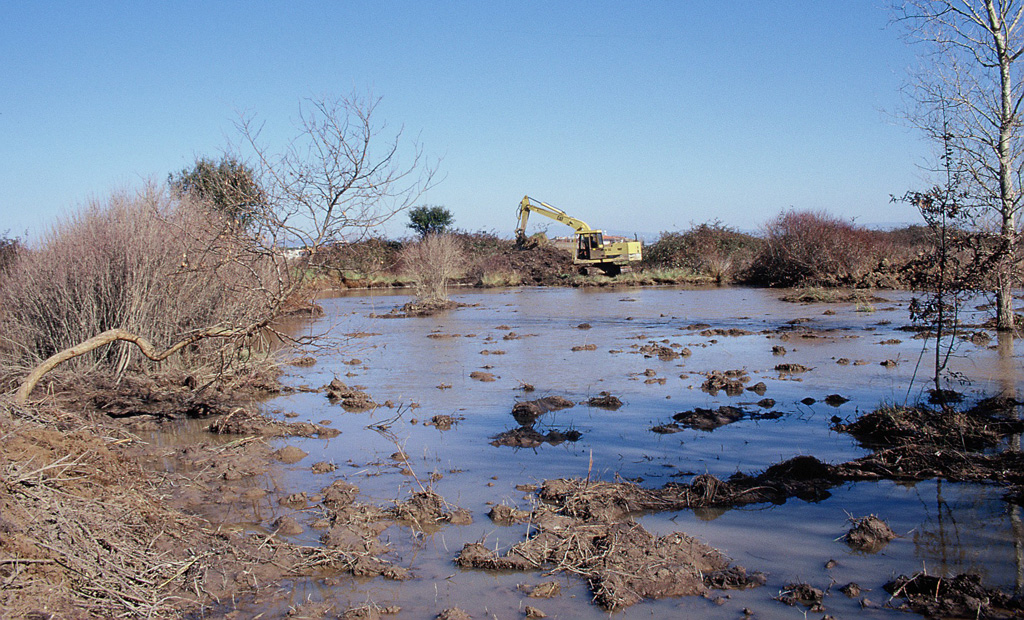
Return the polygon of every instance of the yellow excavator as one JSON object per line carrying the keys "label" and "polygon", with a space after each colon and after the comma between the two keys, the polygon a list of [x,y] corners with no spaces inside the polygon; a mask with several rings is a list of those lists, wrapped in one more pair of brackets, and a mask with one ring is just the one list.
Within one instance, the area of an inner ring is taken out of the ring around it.
{"label": "yellow excavator", "polygon": [[593,229],[586,223],[549,204],[525,196],[520,203],[518,210],[519,226],[516,230],[516,239],[519,244],[526,243],[526,228],[529,215],[535,212],[570,226],[576,232],[576,246],[573,256],[574,263],[585,273],[591,268],[599,269],[608,275],[613,276],[623,271],[629,271],[633,263],[639,262],[642,258],[642,245],[640,241],[605,242],[602,231]]}

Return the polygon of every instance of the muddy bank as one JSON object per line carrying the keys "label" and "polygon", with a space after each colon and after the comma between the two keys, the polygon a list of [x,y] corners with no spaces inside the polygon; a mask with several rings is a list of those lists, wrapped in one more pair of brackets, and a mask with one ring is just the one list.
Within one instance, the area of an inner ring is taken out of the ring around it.
{"label": "muddy bank", "polygon": [[[136,451],[146,449],[125,426],[102,416],[89,416],[51,405],[18,407],[6,401],[0,403],[0,430],[5,438],[0,454],[0,554],[5,558],[0,570],[4,584],[0,598],[5,617],[69,617],[174,616],[248,593],[258,584],[343,566],[343,556],[330,550],[291,544],[272,535],[224,531],[184,508],[193,498],[191,490],[168,500],[211,462],[232,462],[202,477],[211,482],[218,475],[226,485],[233,480],[226,472],[237,471],[239,480],[255,474],[270,458],[237,457],[259,445],[254,441],[227,448],[197,447],[191,452],[196,469],[183,473],[157,472],[144,466],[147,459]],[[241,463],[263,462],[255,470]]]}
{"label": "muddy bank", "polygon": [[[102,381],[61,392],[44,404],[20,407],[5,399],[0,402],[0,524],[0,605],[6,617],[177,617],[191,613],[219,616],[259,598],[264,609],[288,605],[266,586],[285,579],[344,574],[406,579],[409,569],[394,565],[378,535],[394,523],[425,530],[446,523],[468,523],[471,517],[429,491],[385,507],[359,504],[357,487],[338,479],[316,492],[276,487],[274,471],[283,463],[298,463],[308,455],[292,445],[274,451],[267,439],[294,436],[328,438],[339,435],[337,430],[310,423],[287,423],[271,419],[233,398],[265,392],[249,383],[196,395],[186,377],[129,377],[118,387]],[[173,423],[185,416],[208,418],[207,433],[174,448],[142,441],[134,432]],[[321,546],[297,545],[289,539],[309,527],[324,528]],[[289,509],[276,518],[262,517],[260,507],[271,501]],[[330,474],[336,467],[321,461],[310,466],[313,473]],[[324,517],[309,522],[314,507]],[[103,402],[103,411],[88,406]]]}

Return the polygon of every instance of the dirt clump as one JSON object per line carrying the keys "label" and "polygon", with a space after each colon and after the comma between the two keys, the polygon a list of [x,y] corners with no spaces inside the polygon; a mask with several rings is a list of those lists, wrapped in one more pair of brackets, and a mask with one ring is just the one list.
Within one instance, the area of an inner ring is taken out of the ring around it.
{"label": "dirt clump", "polygon": [[875,553],[879,551],[892,540],[896,538],[896,534],[891,530],[887,524],[875,515],[870,515],[859,519],[853,519],[853,525],[844,537],[844,541],[855,550],[867,553]]}
{"label": "dirt clump", "polygon": [[775,599],[779,601],[791,606],[801,605],[809,607],[811,611],[817,612],[821,612],[825,609],[823,605],[824,593],[821,589],[816,588],[806,583],[795,583],[793,584],[788,584],[782,592]]}
{"label": "dirt clump", "polygon": [[885,585],[884,589],[894,597],[904,598],[907,602],[901,606],[930,618],[1015,618],[1024,617],[1024,603],[1020,597],[1014,597],[998,590],[983,587],[979,576],[972,574],[961,574],[951,578],[944,578],[920,573],[909,577],[901,576]]}
{"label": "dirt clump", "polygon": [[600,514],[591,511],[587,516],[569,514],[569,495],[560,495],[563,501],[537,507],[532,516],[535,532],[530,539],[518,543],[501,555],[479,543],[467,543],[455,561],[462,567],[513,570],[537,570],[564,571],[584,576],[594,594],[594,601],[607,610],[623,609],[644,599],[707,594],[709,588],[756,586],[763,583],[763,575],[748,576],[742,568],[730,566],[728,560],[716,550],[680,532],[660,537],[653,535],[633,520],[622,520],[623,512]]}
{"label": "dirt clump", "polygon": [[547,413],[573,407],[574,403],[566,398],[559,396],[548,396],[538,399],[518,402],[513,406],[512,415],[520,425],[525,426],[532,425],[538,418]]}
{"label": "dirt clump", "polygon": [[338,468],[335,464],[324,461],[319,462],[315,463],[311,466],[311,471],[316,474],[320,474],[329,473],[334,471]]}
{"label": "dirt clump", "polygon": [[781,374],[796,374],[806,372],[812,369],[800,364],[794,363],[785,363],[776,365],[774,369]]}
{"label": "dirt clump", "polygon": [[602,391],[598,396],[592,397],[587,401],[587,405],[591,407],[601,408],[611,410],[616,410],[622,407],[623,403],[619,398],[606,391]]}
{"label": "dirt clump", "polygon": [[680,358],[681,354],[674,349],[670,347],[654,343],[650,343],[639,347],[638,350],[646,358],[656,357],[662,361],[671,361]]}
{"label": "dirt clump", "polygon": [[286,464],[294,464],[308,456],[308,453],[294,446],[286,446],[273,453],[274,457],[278,460]]}
{"label": "dirt clump", "polygon": [[993,407],[990,402],[984,401],[977,406],[965,411],[949,408],[934,409],[925,407],[884,407],[867,414],[850,424],[837,424],[834,429],[849,433],[869,447],[881,447],[918,445],[975,451],[996,446],[1003,437],[1024,432],[1024,421],[1004,417],[1005,409]]}
{"label": "dirt clump", "polygon": [[575,352],[588,351],[596,351],[597,347],[595,344],[587,344],[585,345],[579,345],[571,347],[571,351]]}
{"label": "dirt clump", "polygon": [[450,505],[439,495],[429,490],[414,493],[407,501],[397,503],[385,513],[400,523],[410,525],[421,531],[435,531],[440,524],[450,523],[457,524],[467,524],[472,522],[472,518],[468,511]]}
{"label": "dirt clump", "polygon": [[706,379],[701,386],[701,390],[713,396],[717,395],[718,391],[725,391],[728,396],[733,397],[740,395],[745,391],[744,384],[750,380],[745,371],[740,369],[723,371],[716,370],[706,374]]}
{"label": "dirt clump", "polygon": [[535,430],[532,425],[521,427],[500,433],[492,437],[491,445],[497,447],[503,446],[517,448],[536,448],[545,444],[558,445],[566,441],[573,442],[577,441],[582,437],[582,433],[573,429],[562,431],[555,429],[545,434]]}
{"label": "dirt clump", "polygon": [[247,408],[236,407],[229,413],[213,421],[206,429],[210,432],[216,434],[246,435],[266,438],[295,436],[306,437],[330,438],[339,435],[340,431],[316,424],[300,422],[292,423],[287,423],[274,420],[262,414]]}
{"label": "dirt clump", "polygon": [[535,586],[525,585],[520,585],[519,589],[525,593],[531,598],[552,598],[561,594],[561,584],[557,581],[551,581],[547,582],[543,582]]}
{"label": "dirt clump", "polygon": [[441,431],[446,431],[451,429],[458,422],[458,418],[454,416],[445,414],[433,415],[430,421],[424,423],[425,426],[432,426]]}
{"label": "dirt clump", "polygon": [[492,373],[481,371],[472,371],[469,376],[473,379],[483,382],[493,382],[497,379],[495,377]]}
{"label": "dirt clump", "polygon": [[468,613],[457,607],[447,608],[437,615],[437,620],[472,620],[472,617]]}
{"label": "dirt clump", "polygon": [[670,423],[666,424],[656,425],[650,428],[651,431],[660,434],[672,434],[682,432],[683,428],[679,425],[675,423]]}
{"label": "dirt clump", "polygon": [[681,426],[706,431],[711,431],[722,426],[738,421],[744,417],[744,410],[731,406],[722,406],[715,410],[700,408],[696,408],[692,410],[675,414],[672,418]]}
{"label": "dirt clump", "polygon": [[754,332],[738,328],[715,328],[711,329],[705,329],[698,334],[705,337],[714,337],[721,336],[734,337],[752,335]]}
{"label": "dirt clump", "polygon": [[759,381],[759,382],[753,385],[746,388],[747,391],[751,391],[759,396],[763,396],[767,390],[767,386],[763,381]]}
{"label": "dirt clump", "polygon": [[367,411],[374,409],[378,406],[367,393],[363,391],[358,387],[350,387],[336,378],[323,388],[327,393],[327,398],[333,403],[340,403],[346,411],[357,412]]}
{"label": "dirt clump", "polygon": [[834,407],[838,407],[845,403],[849,401],[849,399],[838,394],[830,394],[825,397],[824,402],[828,405]]}
{"label": "dirt clump", "polygon": [[532,518],[532,512],[516,509],[504,504],[497,504],[489,511],[488,516],[493,522],[499,525],[507,526],[519,523],[526,523]]}

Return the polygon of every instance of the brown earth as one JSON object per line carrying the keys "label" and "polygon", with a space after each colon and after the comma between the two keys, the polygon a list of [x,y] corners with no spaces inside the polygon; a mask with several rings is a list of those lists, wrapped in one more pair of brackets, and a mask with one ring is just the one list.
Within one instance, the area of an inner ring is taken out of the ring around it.
{"label": "brown earth", "polygon": [[[387,547],[376,538],[393,523],[433,530],[441,523],[469,523],[470,516],[429,491],[386,508],[356,503],[358,488],[338,479],[314,495],[274,488],[272,471],[282,462],[301,460],[306,454],[290,445],[274,453],[266,439],[293,436],[333,437],[338,431],[310,423],[285,423],[264,417],[250,407],[237,407],[239,395],[259,395],[258,383],[242,381],[232,389],[214,388],[197,397],[186,378],[170,375],[158,377],[127,377],[119,387],[98,379],[63,391],[58,384],[46,402],[23,407],[0,399],[0,553],[0,608],[5,618],[44,618],[175,617],[189,613],[222,614],[260,590],[262,605],[274,605],[265,587],[278,581],[329,572],[400,579],[408,578],[408,570],[387,560]],[[287,514],[263,525],[263,533],[236,526],[239,521],[260,524],[258,504],[279,496],[280,504],[299,510],[318,504],[325,515],[322,547],[297,545],[283,538],[303,532],[308,525]],[[131,430],[157,426],[185,415],[210,417],[210,433],[177,448],[142,442]],[[334,468],[320,463],[313,469],[327,473]],[[102,403],[112,415],[96,409],[92,403]]]}
{"label": "brown earth", "polygon": [[571,496],[541,492],[545,502],[527,516],[521,511],[503,511],[500,518],[509,522],[529,521],[535,534],[530,538],[515,545],[504,554],[499,554],[480,543],[467,543],[456,559],[458,565],[467,568],[502,570],[541,570],[579,575],[586,579],[594,594],[594,601],[607,610],[617,610],[649,598],[704,595],[711,589],[731,589],[753,587],[765,583],[761,574],[747,575],[743,567],[731,566],[728,559],[712,548],[680,532],[657,538],[617,509],[602,512],[592,511],[583,514],[573,511]]}

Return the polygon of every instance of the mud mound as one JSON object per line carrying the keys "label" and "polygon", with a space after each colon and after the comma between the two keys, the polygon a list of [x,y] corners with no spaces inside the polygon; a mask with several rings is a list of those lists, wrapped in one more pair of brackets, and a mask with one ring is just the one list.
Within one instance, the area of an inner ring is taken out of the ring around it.
{"label": "mud mound", "polygon": [[539,244],[532,247],[514,247],[502,255],[510,270],[520,275],[524,282],[536,285],[564,285],[567,274],[572,274],[576,272],[570,253],[551,245]]}
{"label": "mud mound", "polygon": [[853,549],[867,553],[875,553],[879,551],[892,540],[896,538],[896,534],[892,531],[886,523],[873,514],[859,519],[853,519],[853,526],[844,537],[844,541]]}
{"label": "mud mound", "polygon": [[787,585],[783,591],[775,599],[779,601],[791,606],[802,605],[809,607],[811,611],[818,612],[825,611],[822,604],[825,592],[806,583],[794,583]]}
{"label": "mud mound", "polygon": [[465,524],[473,522],[469,512],[450,505],[439,495],[429,490],[414,493],[407,501],[398,503],[386,513],[400,523],[411,525],[420,531],[435,531],[439,525],[446,523]]}
{"label": "mud mound", "polygon": [[662,361],[671,361],[681,357],[681,353],[670,347],[652,343],[638,347],[638,351],[647,358],[656,357]]}
{"label": "mud mound", "polygon": [[1011,596],[998,590],[983,588],[979,575],[963,574],[950,578],[944,578],[920,574],[911,577],[901,576],[884,586],[885,590],[895,597],[906,598],[905,606],[918,613],[930,618],[1017,618],[1024,617],[1024,605],[1021,598]]}
{"label": "mud mound", "polygon": [[492,437],[491,445],[496,447],[503,446],[517,448],[537,448],[544,444],[558,445],[566,441],[574,442],[579,440],[582,436],[581,432],[571,429],[561,431],[556,429],[544,434],[536,430],[531,426],[524,426],[515,429],[509,430]]}
{"label": "mud mound", "polygon": [[813,457],[801,456],[773,466],[755,477],[739,472],[724,481],[710,474],[695,476],[689,484],[670,483],[659,489],[646,489],[632,483],[587,482],[576,479],[547,480],[542,486],[539,496],[545,501],[560,507],[564,513],[575,518],[613,520],[641,511],[660,511],[704,507],[749,505],[759,503],[782,503],[793,496],[813,502],[828,497],[830,488],[842,481],[834,466],[822,463]]}
{"label": "mud mound", "polygon": [[744,411],[738,408],[729,406],[722,406],[715,410],[699,408],[675,414],[673,418],[679,426],[706,431],[710,431],[725,425],[738,421],[744,417]]}
{"label": "mud mound", "polygon": [[323,388],[327,393],[327,398],[333,403],[340,403],[346,411],[358,412],[371,410],[378,406],[367,393],[355,387],[350,387],[336,378]]}
{"label": "mud mound", "polygon": [[763,584],[763,576],[747,577],[744,568],[730,566],[728,560],[714,549],[680,532],[661,537],[655,536],[633,521],[586,520],[565,516],[564,511],[542,506],[532,516],[537,529],[532,538],[515,545],[502,556],[478,543],[466,544],[455,561],[460,566],[486,569],[563,571],[584,576],[594,594],[594,601],[607,610],[622,609],[646,598],[703,595],[711,588],[743,588]]}
{"label": "mud mound", "polygon": [[228,414],[210,424],[206,429],[215,434],[232,434],[265,437],[280,437],[291,436],[329,438],[334,437],[340,434],[338,430],[310,423],[288,423],[277,421],[250,410],[242,408],[236,408]]}
{"label": "mud mound", "polygon": [[714,328],[712,329],[706,329],[699,332],[699,335],[705,337],[735,337],[752,335],[754,332],[738,328]]}
{"label": "mud mound", "polygon": [[781,374],[796,374],[806,372],[812,369],[800,364],[794,363],[783,363],[775,366],[775,370]]}
{"label": "mud mound", "polygon": [[532,513],[528,511],[516,509],[504,504],[497,504],[489,511],[488,516],[495,524],[507,526],[519,523],[527,523],[532,517]]}
{"label": "mud mound", "polygon": [[612,410],[616,410],[622,407],[623,403],[619,398],[605,391],[602,391],[599,396],[588,399],[587,404],[588,406]]}
{"label": "mud mound", "polygon": [[718,391],[725,391],[728,396],[733,397],[741,395],[745,389],[744,384],[750,380],[749,376],[742,370],[734,370],[722,371],[717,370],[707,373],[706,379],[701,386],[701,390],[713,396],[717,395]]}
{"label": "mud mound", "polygon": [[573,407],[574,403],[565,398],[558,396],[549,396],[538,399],[518,402],[513,406],[512,415],[520,425],[527,426],[531,425],[542,415],[549,412]]}

